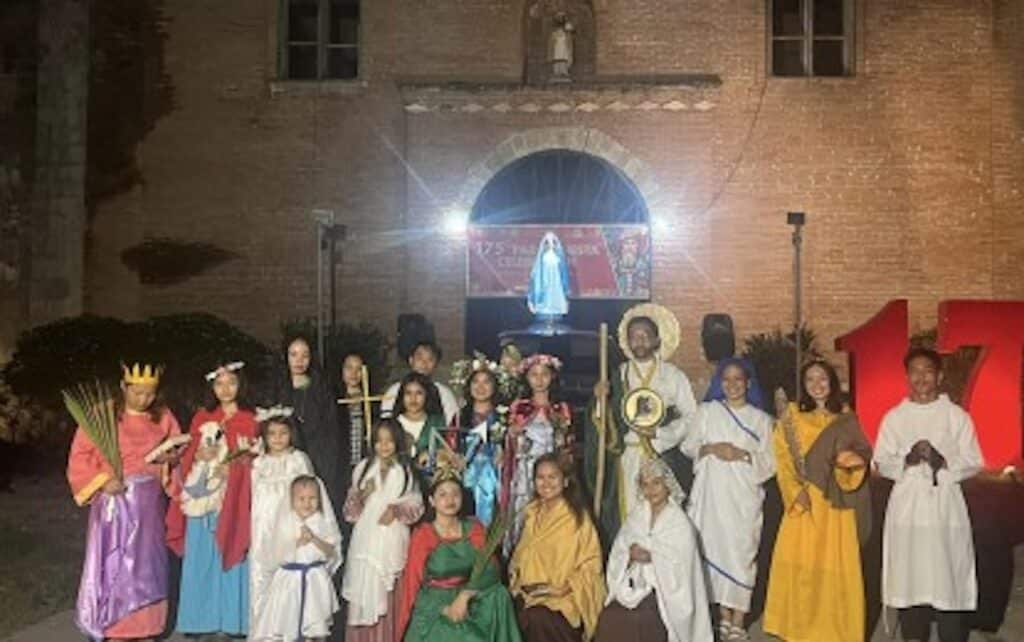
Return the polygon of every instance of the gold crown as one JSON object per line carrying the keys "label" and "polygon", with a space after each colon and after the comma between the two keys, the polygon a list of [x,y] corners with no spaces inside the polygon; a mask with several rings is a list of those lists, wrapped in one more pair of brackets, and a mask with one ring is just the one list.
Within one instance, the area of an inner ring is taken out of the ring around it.
{"label": "gold crown", "polygon": [[444,448],[436,453],[432,478],[432,486],[436,486],[445,481],[454,481],[461,484],[463,474],[465,467],[465,460],[457,453],[448,448]]}
{"label": "gold crown", "polygon": [[147,385],[158,386],[163,369],[162,367],[136,363],[129,368],[126,364],[122,364],[123,376],[124,383],[130,385]]}

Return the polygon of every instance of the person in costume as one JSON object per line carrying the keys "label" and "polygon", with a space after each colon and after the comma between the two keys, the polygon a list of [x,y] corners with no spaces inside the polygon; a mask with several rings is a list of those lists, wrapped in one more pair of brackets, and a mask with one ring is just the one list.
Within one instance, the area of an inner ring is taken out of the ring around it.
{"label": "person in costume", "polygon": [[341,595],[348,603],[347,624],[345,638],[347,642],[394,642],[399,637],[398,620],[399,614],[398,583],[407,561],[410,526],[418,521],[423,513],[423,501],[417,478],[404,445],[404,431],[394,420],[386,419],[375,425],[373,432],[373,454],[357,465],[343,511],[345,521],[355,524],[349,545]]}
{"label": "person in costume", "polygon": [[521,642],[510,594],[502,584],[497,564],[492,555],[499,541],[490,540],[479,520],[461,517],[463,490],[459,480],[458,456],[449,451],[440,451],[435,461],[429,493],[430,515],[413,531],[402,587],[400,628],[405,642]]}
{"label": "person in costume", "polygon": [[[364,417],[364,403],[349,403],[339,406],[338,410],[340,449],[341,462],[339,466],[339,482],[341,488],[348,489],[351,483],[353,470],[364,458],[364,452],[369,445],[367,441],[367,433],[372,417]],[[341,360],[339,399],[360,399],[363,395],[362,370],[365,364],[363,357],[357,353],[348,353]]]}
{"label": "person in costume", "polygon": [[[442,349],[432,341],[421,341],[415,345],[407,358],[411,373],[417,373],[428,379],[435,388],[442,407],[445,425],[451,424],[459,409],[459,405],[456,397],[450,388],[441,382],[433,381],[432,377],[442,358]],[[401,397],[400,388],[404,379],[389,386],[384,395],[381,404],[381,412],[384,416],[401,414],[394,409]]]}
{"label": "person in costume", "polygon": [[265,607],[257,615],[250,638],[256,642],[280,642],[298,640],[325,640],[330,634],[334,614],[341,610],[332,579],[342,562],[341,535],[329,497],[322,481],[311,475],[300,475],[290,483],[289,502],[275,519],[271,537],[271,557],[274,563],[274,571],[267,589]]}
{"label": "person in costume", "polygon": [[499,402],[518,388],[515,377],[479,353],[472,358],[460,361],[453,365],[451,383],[452,387],[466,402],[458,415],[457,442],[449,444],[466,459],[467,468],[463,483],[470,495],[469,514],[474,514],[486,527],[491,523],[497,507],[500,478],[501,444],[504,439],[508,417],[508,408]]}
{"label": "person in costume", "polygon": [[879,473],[895,482],[886,511],[883,536],[882,602],[898,610],[903,640],[925,642],[930,639],[930,622],[935,617],[941,642],[966,642],[969,635],[968,612],[976,609],[978,592],[971,521],[960,483],[978,473],[984,464],[971,416],[938,390],[942,379],[942,358],[932,350],[918,348],[908,352],[904,360],[910,395],[883,417],[874,455]]}
{"label": "person in costume", "polygon": [[561,361],[556,357],[544,354],[537,354],[524,359],[520,365],[520,373],[525,379],[530,391],[529,397],[519,399],[512,404],[509,413],[509,428],[506,434],[500,503],[502,508],[509,508],[514,518],[507,534],[504,551],[508,557],[522,532],[526,506],[534,497],[534,465],[542,455],[557,452],[571,452],[573,441],[570,406],[559,399],[558,374],[562,367]]}
{"label": "person in costume", "polygon": [[538,318],[546,320],[555,320],[568,313],[571,285],[568,261],[562,243],[554,232],[547,232],[540,241],[537,254],[531,272],[527,300],[528,309]]}
{"label": "person in costume", "polygon": [[[690,381],[682,371],[668,361],[677,348],[679,340],[678,320],[663,306],[648,303],[636,306],[627,311],[618,328],[619,344],[627,359],[609,379],[609,383],[599,382],[594,389],[595,399],[608,399],[604,438],[606,449],[599,522],[604,542],[610,542],[618,531],[620,523],[636,506],[639,495],[636,486],[637,474],[645,461],[659,456],[665,458],[676,473],[684,489],[688,487],[689,468],[678,448],[693,421],[697,407]],[[597,472],[601,422],[600,405],[595,402],[588,414],[589,424],[585,432],[585,463],[586,479],[593,495],[597,494]]]}
{"label": "person in costume", "polygon": [[[394,416],[406,433],[405,442],[411,455],[417,458],[424,456],[435,447],[438,439],[442,439],[447,429],[447,425],[437,390],[428,377],[416,372],[410,372],[403,379],[398,390],[398,399],[394,407]],[[416,461],[417,465],[422,467],[422,461]]]}
{"label": "person in costume", "polygon": [[861,563],[861,547],[871,532],[870,495],[865,479],[871,451],[854,414],[844,410],[838,377],[832,365],[818,359],[802,366],[800,379],[802,383],[798,404],[788,404],[773,432],[773,448],[777,464],[777,479],[784,510],[771,563],[763,630],[784,640],[805,641],[863,642],[865,630],[865,597]]}
{"label": "person in costume", "polygon": [[76,429],[68,457],[67,478],[76,503],[80,506],[90,505],[84,561],[75,614],[75,623],[83,633],[93,639],[129,639],[152,638],[164,631],[167,615],[168,581],[168,555],[165,542],[166,499],[164,486],[179,455],[171,451],[147,457],[169,438],[180,435],[179,424],[157,395],[161,371],[153,366],[136,364],[123,368],[120,393],[114,401],[119,462],[107,461],[101,450],[81,425]]}
{"label": "person in costume", "polygon": [[[180,469],[184,487],[178,501],[173,502],[168,512],[168,546],[183,559],[176,631],[188,634],[224,633],[230,635],[246,635],[249,624],[249,573],[247,557],[250,539],[251,457],[243,454],[225,462],[227,453],[246,452],[256,444],[259,435],[254,413],[245,407],[245,385],[242,362],[230,362],[205,375],[211,387],[207,404],[194,415],[190,429],[192,439],[183,456]],[[209,440],[211,429],[222,447]]]}
{"label": "person in costume", "polygon": [[313,361],[310,343],[303,337],[295,337],[286,345],[287,375],[279,384],[273,403],[294,409],[292,419],[295,428],[294,446],[309,454],[315,473],[324,483],[334,503],[338,504],[343,492],[341,469],[342,450],[338,427],[336,398],[331,387]]}
{"label": "person in costume", "polygon": [[646,461],[639,474],[638,485],[642,500],[628,517],[615,539],[608,562],[607,580],[608,594],[606,605],[597,624],[596,642],[713,642],[707,593],[697,534],[682,508],[685,495],[671,470],[663,460],[657,458]]}
{"label": "person in costume", "polygon": [[720,609],[719,636],[721,640],[748,640],[744,619],[749,610],[756,577],[756,561],[763,523],[764,483],[775,474],[775,461],[772,446],[772,417],[760,409],[763,405],[760,389],[752,367],[744,359],[731,358],[720,361],[704,401],[699,408],[693,425],[681,447],[684,453],[694,461],[695,480],[689,500],[688,514],[700,535],[709,581],[711,599]]}
{"label": "person in costume", "polygon": [[509,564],[510,590],[519,607],[518,619],[526,642],[577,642],[593,639],[606,594],[602,563],[602,552],[596,529],[587,512],[582,494],[571,472],[571,463],[565,454],[548,453],[537,460],[534,469],[535,496],[526,507],[524,528]]}
{"label": "person in costume", "polygon": [[292,481],[300,475],[313,475],[313,466],[306,454],[294,447],[293,440],[296,430],[292,420],[293,412],[291,408],[278,406],[267,409],[257,409],[256,419],[258,423],[264,452],[253,461],[252,476],[250,571],[250,623],[254,623],[264,610],[269,583],[277,567],[277,562],[274,558],[272,537],[276,518],[289,506]]}

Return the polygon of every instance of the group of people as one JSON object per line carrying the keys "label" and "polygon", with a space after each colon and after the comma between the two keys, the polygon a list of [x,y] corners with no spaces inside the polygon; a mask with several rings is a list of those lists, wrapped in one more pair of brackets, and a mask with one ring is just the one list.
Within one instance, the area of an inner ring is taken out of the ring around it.
{"label": "group of people", "polygon": [[116,406],[120,462],[110,462],[80,428],[69,455],[68,476],[76,502],[90,505],[87,550],[77,606],[77,624],[92,639],[150,639],[165,630],[169,594],[167,546],[183,559],[175,629],[186,634],[222,633],[264,641],[338,639],[360,642],[584,642],[700,642],[744,640],[756,575],[766,483],[775,476],[785,507],[770,567],[764,630],[786,641],[864,642],[866,617],[860,550],[870,528],[871,506],[866,480],[873,470],[895,481],[884,526],[883,601],[899,610],[904,639],[926,641],[936,618],[941,642],[966,642],[966,618],[976,602],[971,526],[959,483],[982,469],[981,455],[970,417],[939,391],[941,360],[935,352],[914,348],[906,356],[909,397],[885,416],[874,453],[843,400],[835,369],[820,359],[803,365],[799,397],[770,416],[751,366],[740,358],[722,360],[700,405],[685,374],[669,362],[679,340],[678,323],[667,309],[648,303],[626,312],[617,337],[627,360],[596,387],[581,430],[574,430],[572,410],[559,394],[560,359],[505,350],[497,364],[478,354],[452,365],[450,387],[432,378],[442,354],[430,341],[417,345],[408,357],[411,372],[382,394],[380,419],[369,411],[362,359],[351,354],[340,363],[341,392],[331,390],[313,366],[309,343],[298,338],[287,347],[288,372],[270,407],[253,410],[246,405],[244,363],[226,362],[209,372],[210,400],[192,419],[187,445],[159,396],[160,370],[143,364],[125,368]]}

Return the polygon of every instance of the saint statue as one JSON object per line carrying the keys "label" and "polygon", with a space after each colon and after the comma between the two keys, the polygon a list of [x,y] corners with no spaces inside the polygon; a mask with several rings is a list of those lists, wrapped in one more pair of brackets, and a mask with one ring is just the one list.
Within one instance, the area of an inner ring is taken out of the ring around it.
{"label": "saint statue", "polygon": [[552,65],[552,74],[550,80],[554,82],[571,82],[570,71],[574,61],[574,27],[565,13],[560,13],[555,18],[555,26],[551,33],[549,40],[549,60]]}
{"label": "saint statue", "polygon": [[567,259],[561,242],[553,232],[546,232],[539,245],[537,256],[532,267],[527,297],[528,308],[538,319],[553,323],[568,312],[569,305],[570,279]]}

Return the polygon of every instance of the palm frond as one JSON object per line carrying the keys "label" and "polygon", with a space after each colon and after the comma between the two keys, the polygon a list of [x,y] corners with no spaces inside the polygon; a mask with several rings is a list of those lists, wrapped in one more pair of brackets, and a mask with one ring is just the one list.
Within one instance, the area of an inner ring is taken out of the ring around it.
{"label": "palm frond", "polygon": [[65,406],[73,418],[97,448],[119,479],[123,476],[122,463],[118,438],[118,423],[114,405],[114,398],[109,388],[99,381],[95,381],[91,384],[79,384],[61,392]]}
{"label": "palm frond", "polygon": [[483,572],[503,541],[512,521],[512,512],[510,507],[498,512],[494,519],[488,527],[483,548],[477,551],[469,581],[471,584],[477,580]]}

